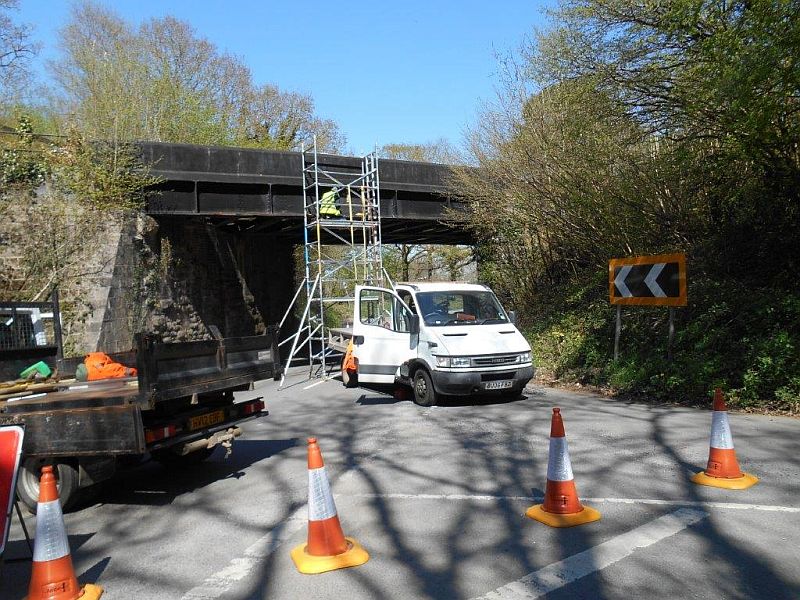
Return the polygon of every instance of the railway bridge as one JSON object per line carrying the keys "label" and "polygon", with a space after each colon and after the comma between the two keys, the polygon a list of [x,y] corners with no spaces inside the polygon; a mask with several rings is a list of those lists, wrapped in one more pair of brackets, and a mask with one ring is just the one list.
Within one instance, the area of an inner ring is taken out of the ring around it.
{"label": "railway bridge", "polygon": [[[118,352],[130,348],[134,331],[144,329],[160,334],[168,342],[210,337],[214,325],[224,336],[250,335],[280,321],[296,290],[297,255],[294,250],[303,240],[303,206],[302,159],[300,152],[290,152],[149,142],[139,144],[142,160],[161,181],[147,199],[143,216],[127,224],[99,254],[105,253],[108,266],[91,300],[94,307],[83,346]],[[465,207],[448,192],[448,166],[396,160],[379,160],[382,242],[386,244],[468,244],[473,240],[452,221],[452,215]],[[355,157],[324,155],[318,161],[337,171],[360,173],[362,160]]]}

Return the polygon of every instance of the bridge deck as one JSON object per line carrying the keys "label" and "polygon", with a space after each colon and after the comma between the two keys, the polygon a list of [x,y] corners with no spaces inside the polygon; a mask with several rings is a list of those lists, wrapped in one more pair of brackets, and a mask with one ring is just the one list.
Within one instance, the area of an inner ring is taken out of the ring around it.
{"label": "bridge deck", "polygon": [[[302,241],[303,221],[303,203],[300,153],[148,142],[140,145],[144,163],[151,165],[152,173],[162,179],[156,193],[148,197],[146,211],[152,216],[162,218],[206,217],[223,226],[235,228],[243,232],[275,235],[294,242]],[[381,216],[384,243],[472,243],[469,234],[456,226],[454,217],[465,208],[463,203],[453,197],[448,184],[451,171],[446,165],[383,159],[380,163]],[[355,157],[323,155],[321,161],[327,169],[349,174],[360,172],[361,160]]]}

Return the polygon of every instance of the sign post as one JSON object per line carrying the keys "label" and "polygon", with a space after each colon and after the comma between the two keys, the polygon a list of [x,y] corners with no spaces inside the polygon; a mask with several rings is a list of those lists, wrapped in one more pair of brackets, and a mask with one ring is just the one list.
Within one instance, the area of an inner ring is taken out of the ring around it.
{"label": "sign post", "polygon": [[619,341],[621,333],[621,306],[626,305],[653,306],[669,306],[669,328],[667,350],[669,361],[672,355],[672,343],[674,335],[674,306],[687,306],[686,265],[686,256],[682,253],[610,259],[609,264],[609,295],[610,303],[617,306],[614,349],[614,361],[619,357]]}
{"label": "sign post", "polygon": [[0,557],[3,556],[9,533],[18,473],[24,435],[24,428],[18,425],[5,425],[0,427]]}

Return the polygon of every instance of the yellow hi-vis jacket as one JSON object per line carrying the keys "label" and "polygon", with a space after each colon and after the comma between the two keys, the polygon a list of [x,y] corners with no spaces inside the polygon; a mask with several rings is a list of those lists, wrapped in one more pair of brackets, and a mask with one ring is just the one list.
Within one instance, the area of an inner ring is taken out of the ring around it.
{"label": "yellow hi-vis jacket", "polygon": [[337,193],[333,190],[329,190],[323,194],[320,200],[319,212],[322,217],[342,217],[341,212],[337,206]]}

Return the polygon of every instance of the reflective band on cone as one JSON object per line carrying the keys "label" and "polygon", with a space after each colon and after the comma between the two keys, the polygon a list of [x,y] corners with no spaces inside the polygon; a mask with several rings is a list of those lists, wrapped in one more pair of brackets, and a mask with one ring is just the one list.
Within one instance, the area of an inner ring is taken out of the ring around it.
{"label": "reflective band on cone", "polygon": [[308,438],[309,499],[308,504],[308,542],[294,548],[291,552],[291,556],[300,573],[316,574],[347,567],[357,566],[366,563],[370,555],[354,540],[344,536],[339,519],[321,453],[315,438]]}
{"label": "reflective band on cone", "polygon": [[81,588],[78,583],[71,560],[69,544],[52,466],[44,466],[42,470],[39,498],[37,505],[36,526],[32,569],[27,600],[97,600],[102,594],[102,588],[89,584]]}
{"label": "reflective band on cone", "polygon": [[550,437],[547,478],[549,481],[568,481],[573,479],[573,474],[568,449],[568,445],[565,437]]}
{"label": "reflective band on cone", "polygon": [[315,469],[309,469],[309,485],[308,522],[309,532],[306,550],[310,555],[317,556],[337,555],[347,551],[347,544],[340,524],[325,468],[323,467]]}
{"label": "reflective band on cone", "polygon": [[37,504],[36,525],[35,537],[36,541],[34,552],[33,561],[38,562],[52,561],[64,557],[69,557],[70,551],[63,521],[63,516],[59,500],[47,502],[41,502]]}
{"label": "reflective band on cone", "polygon": [[529,508],[526,512],[527,516],[553,527],[569,527],[595,521],[601,518],[600,513],[592,508],[582,506],[578,498],[562,419],[559,408],[554,408],[551,426],[546,489],[543,503]]}
{"label": "reflective band on cone", "polygon": [[724,399],[720,388],[716,388],[714,398],[708,463],[705,471],[696,474],[690,479],[695,483],[703,485],[728,489],[746,489],[758,482],[758,477],[742,472],[739,466],[734,447]]}

